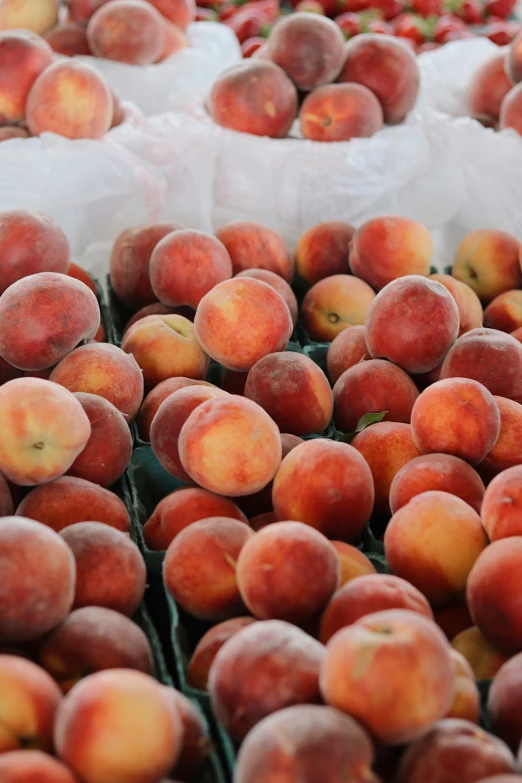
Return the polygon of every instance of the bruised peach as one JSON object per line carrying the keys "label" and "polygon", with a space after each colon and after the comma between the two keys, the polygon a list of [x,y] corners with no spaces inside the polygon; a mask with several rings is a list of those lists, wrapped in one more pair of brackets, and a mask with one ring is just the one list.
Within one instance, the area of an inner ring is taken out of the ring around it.
{"label": "bruised peach", "polygon": [[503,292],[514,289],[519,288],[522,283],[522,274],[518,258],[519,245],[516,238],[504,232],[484,229],[471,232],[466,235],[457,249],[452,270],[452,274],[456,279],[469,285],[477,294],[483,302],[489,302]]}
{"label": "bruised peach", "polygon": [[175,377],[166,379],[153,388],[145,398],[142,405],[138,419],[138,427],[140,438],[145,441],[150,441],[150,429],[153,419],[162,403],[172,394],[181,389],[197,385],[206,386],[213,386],[206,382],[183,377]]}
{"label": "bruised peach", "polygon": [[236,617],[217,624],[208,630],[199,641],[191,657],[187,670],[187,679],[191,686],[203,690],[207,690],[208,678],[209,671],[215,657],[223,645],[235,634],[243,628],[257,621],[252,617]]}
{"label": "bruised peach", "polygon": [[331,541],[332,544],[336,550],[340,566],[340,578],[339,587],[340,587],[359,576],[375,573],[375,568],[370,560],[362,551],[351,545],[341,541]]}
{"label": "bruised peach", "polygon": [[473,329],[481,327],[483,322],[483,312],[481,303],[478,297],[471,287],[465,283],[461,282],[450,275],[442,274],[431,274],[430,279],[440,282],[451,294],[455,300],[459,313],[459,337],[463,334]]}
{"label": "bruised peach", "polygon": [[383,127],[383,115],[381,105],[373,93],[366,86],[355,84],[328,84],[316,89],[306,97],[301,106],[299,116],[301,131],[304,138],[319,142],[348,141],[353,138],[370,137]]}
{"label": "bruised peach", "polygon": [[355,229],[350,224],[340,221],[327,221],[313,226],[300,237],[295,250],[296,275],[303,280],[312,285],[331,275],[348,274],[350,270],[349,263],[350,245]]}
{"label": "bruised peach", "polygon": [[290,286],[283,277],[276,273],[266,269],[254,269],[245,269],[236,275],[238,277],[249,277],[266,283],[280,294],[288,306],[294,326],[297,322],[298,314],[298,305],[296,297]]}
{"label": "bruised peach", "polygon": [[373,290],[363,281],[351,275],[332,275],[321,280],[308,291],[303,301],[301,312],[302,323],[310,338],[317,341],[331,341],[340,333],[347,328],[365,323],[369,309],[375,297]]}
{"label": "bruised peach", "polygon": [[522,404],[497,396],[495,400],[500,411],[500,434],[494,446],[480,464],[479,469],[482,477],[487,481],[507,469],[522,464],[522,450],[520,437],[522,432]]}
{"label": "bruised peach", "polygon": [[94,56],[135,65],[145,65],[157,62],[163,51],[165,34],[163,21],[160,15],[152,5],[141,0],[112,0],[96,10],[88,22],[87,35],[90,48]]}
{"label": "bruised peach", "polygon": [[451,642],[452,647],[462,655],[468,662],[474,674],[476,680],[488,680],[494,678],[505,662],[509,660],[509,656],[499,650],[487,640],[476,626],[472,626],[462,631],[453,638]]}
{"label": "bruised peach", "polygon": [[22,30],[3,30],[0,34],[0,125],[7,125],[22,122],[25,118],[25,109],[28,96],[33,83],[40,73],[52,63],[53,55],[51,47],[44,41],[37,36],[33,36]]}
{"label": "bruised peach", "polygon": [[467,98],[468,108],[471,116],[481,122],[492,122],[495,126],[499,120],[501,104],[505,96],[511,89],[513,85],[506,73],[506,55],[502,52],[483,63],[473,75],[468,90]]}
{"label": "bruised peach", "polygon": [[91,52],[85,28],[81,25],[71,21],[65,21],[60,23],[46,34],[44,38],[54,52],[71,57],[78,55],[89,56]]}
{"label": "bruised peach", "polygon": [[40,750],[24,750],[13,751],[0,755],[0,777],[4,783],[52,783],[78,783],[76,776],[63,764]]}
{"label": "bruised peach", "polygon": [[362,361],[370,358],[366,344],[365,337],[365,327],[361,325],[351,327],[340,332],[334,339],[329,347],[327,355],[327,366],[328,376],[332,384],[335,384],[341,375],[347,370]]}
{"label": "bruised peach", "polygon": [[216,237],[224,244],[231,258],[233,275],[252,269],[263,269],[277,274],[291,284],[294,272],[294,262],[290,252],[282,236],[277,232],[256,222],[248,221],[236,221],[224,226],[216,232]]}

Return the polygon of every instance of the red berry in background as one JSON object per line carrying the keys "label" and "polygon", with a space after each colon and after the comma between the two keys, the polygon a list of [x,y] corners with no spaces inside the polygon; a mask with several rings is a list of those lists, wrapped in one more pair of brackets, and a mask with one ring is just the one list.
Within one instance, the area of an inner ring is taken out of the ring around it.
{"label": "red berry in background", "polygon": [[195,21],[215,21],[218,19],[218,15],[216,11],[210,8],[197,6],[195,13]]}
{"label": "red berry in background", "polygon": [[484,10],[486,16],[494,16],[503,19],[507,19],[513,12],[517,3],[517,0],[486,0]]}
{"label": "red berry in background", "polygon": [[240,43],[242,43],[249,38],[256,36],[260,36],[266,25],[265,16],[254,9],[252,9],[250,4],[242,9],[236,14],[225,21],[225,24],[233,30]]}
{"label": "red berry in background", "polygon": [[458,31],[467,30],[465,23],[460,19],[450,14],[445,14],[438,19],[433,30],[433,40],[438,43],[444,43],[451,39],[447,37]]}
{"label": "red berry in background", "polygon": [[404,12],[406,7],[406,0],[374,0],[372,7],[376,10],[380,11],[385,20],[390,21],[394,19]]}
{"label": "red berry in background", "polygon": [[411,0],[410,6],[412,11],[414,13],[424,17],[439,16],[442,11],[442,0]]}
{"label": "red berry in background", "polygon": [[522,29],[522,25],[518,22],[514,21],[500,21],[498,22],[491,23],[484,27],[481,34],[499,46],[504,46],[509,45]]}
{"label": "red berry in background", "polygon": [[422,27],[422,22],[421,18],[411,13],[406,12],[397,17],[392,23],[392,29],[395,36],[407,39],[411,39],[416,45],[419,45],[425,41],[425,37]]}
{"label": "red berry in background", "polygon": [[484,19],[484,9],[480,0],[457,0],[454,2],[451,0],[451,7],[448,9],[455,15],[462,19],[467,25],[478,25],[483,23]]}
{"label": "red berry in background", "polygon": [[243,58],[249,58],[256,51],[265,43],[265,39],[256,36],[249,38],[241,44],[241,49]]}
{"label": "red berry in background", "polygon": [[360,19],[359,14],[351,12],[346,12],[336,17],[334,20],[342,31],[347,39],[351,38],[361,33]]}
{"label": "red berry in background", "polygon": [[221,7],[219,14],[219,19],[223,22],[232,17],[241,10],[242,6],[237,6],[231,3],[224,3]]}

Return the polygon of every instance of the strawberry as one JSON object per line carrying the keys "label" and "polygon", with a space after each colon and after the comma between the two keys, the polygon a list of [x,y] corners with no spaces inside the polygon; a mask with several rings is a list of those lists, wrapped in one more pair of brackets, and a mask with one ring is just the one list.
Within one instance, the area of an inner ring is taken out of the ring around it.
{"label": "strawberry", "polygon": [[412,12],[417,14],[423,17],[438,16],[442,13],[442,0],[411,0],[410,6]]}
{"label": "strawberry", "polygon": [[516,6],[517,0],[486,0],[485,5],[485,16],[495,16],[501,19],[506,19],[512,15]]}
{"label": "strawberry", "polygon": [[480,1],[481,0],[445,0],[444,4],[444,8],[447,13],[450,13],[462,19],[466,24],[473,25],[478,25],[483,23],[484,19],[484,9]]}
{"label": "strawberry", "polygon": [[499,46],[504,46],[509,45],[522,29],[522,25],[518,22],[514,21],[499,21],[497,22],[491,23],[484,27],[481,34]]}

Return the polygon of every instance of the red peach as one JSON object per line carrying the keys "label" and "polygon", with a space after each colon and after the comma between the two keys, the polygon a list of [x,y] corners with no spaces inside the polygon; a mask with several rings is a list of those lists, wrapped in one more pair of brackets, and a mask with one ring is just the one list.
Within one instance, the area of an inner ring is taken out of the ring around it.
{"label": "red peach", "polygon": [[109,0],[66,0],[68,15],[72,21],[85,25],[86,25],[90,18],[98,8],[105,4]]}
{"label": "red peach", "polygon": [[520,509],[522,502],[522,465],[517,465],[502,472],[491,481],[486,490],[483,500],[481,514],[483,524],[491,541],[522,535],[522,527]]}
{"label": "red peach", "polygon": [[455,300],[459,313],[459,337],[465,333],[483,325],[483,312],[481,302],[477,295],[470,286],[465,283],[461,282],[450,275],[442,274],[431,274],[430,279],[440,282],[451,294]]}
{"label": "red peach", "polygon": [[133,315],[126,324],[123,332],[123,336],[138,321],[150,315],[167,315],[172,314],[181,315],[193,323],[195,312],[191,307],[179,307],[175,308],[166,306],[159,302],[155,302],[142,308]]}
{"label": "red peach", "polygon": [[296,325],[298,316],[298,305],[296,297],[290,286],[283,277],[274,272],[264,269],[246,269],[236,275],[238,277],[249,277],[264,282],[270,286],[282,296],[288,306],[294,327]]}
{"label": "red peach", "polygon": [[342,331],[336,336],[329,347],[327,354],[327,365],[328,377],[334,385],[344,372],[360,362],[370,358],[365,339],[365,327],[361,324]]}
{"label": "red peach", "polygon": [[453,638],[451,642],[452,647],[463,655],[468,662],[474,674],[476,680],[486,680],[493,679],[497,674],[501,667],[509,660],[509,656],[503,653],[491,644],[483,635],[475,625],[462,631]]}
{"label": "red peach", "polygon": [[160,56],[156,62],[162,62],[183,49],[188,47],[188,42],[186,37],[182,30],[176,25],[165,20],[163,27],[164,27],[164,45]]}
{"label": "red peach", "polygon": [[291,284],[294,272],[294,262],[291,254],[282,236],[277,232],[263,225],[250,221],[236,221],[224,226],[216,232],[216,237],[224,244],[231,258],[234,277],[244,271],[255,269],[263,269],[277,274]]}
{"label": "red peach", "polygon": [[520,705],[522,697],[522,655],[518,654],[504,664],[494,678],[489,691],[487,707],[493,730],[509,745],[514,752],[519,748],[522,737],[522,722],[520,716]]}
{"label": "red peach", "polygon": [[249,519],[248,522],[249,526],[256,532],[278,521],[275,512],[272,511],[257,515]]}
{"label": "red peach", "polygon": [[[341,587],[349,582],[359,576],[375,573],[375,568],[370,560],[356,547],[341,541],[332,541],[332,544],[336,550],[340,566],[341,572],[339,587]],[[252,519],[250,523],[252,526]]]}
{"label": "red peach", "polygon": [[142,405],[138,419],[138,427],[140,438],[145,441],[150,441],[150,429],[153,419],[162,403],[172,394],[181,389],[197,385],[206,386],[213,386],[205,381],[199,381],[182,377],[175,377],[166,379],[153,388],[145,398]]}
{"label": "red peach", "polygon": [[71,262],[66,272],[67,275],[76,279],[80,281],[89,287],[92,292],[98,297],[98,292],[96,284],[94,280],[88,272],[78,265]]}
{"label": "red peach", "polygon": [[506,61],[505,53],[501,53],[487,60],[473,75],[468,89],[467,100],[470,115],[481,122],[486,121],[498,124],[501,104],[505,96],[511,89],[513,85],[506,73],[505,65]]}
{"label": "red peach", "polygon": [[205,691],[207,688],[209,671],[216,655],[223,645],[235,634],[243,628],[257,621],[251,617],[237,617],[222,622],[209,629],[199,641],[191,657],[187,670],[187,679],[192,687]]}
{"label": "red peach", "polygon": [[487,481],[507,469],[522,464],[522,453],[520,437],[522,432],[522,407],[519,403],[500,397],[494,397],[500,412],[501,423],[499,436],[494,446],[479,466],[479,472]]}
{"label": "red peach", "polygon": [[41,72],[52,63],[53,55],[52,49],[45,41],[22,30],[5,30],[0,33],[0,124],[5,125],[23,122],[25,118],[25,111],[27,99],[32,85]]}
{"label": "red peach", "polygon": [[340,221],[327,221],[313,226],[300,237],[295,250],[296,274],[303,280],[312,285],[329,276],[340,274],[348,274],[350,270],[349,263],[350,245],[355,229],[350,224]]}
{"label": "red peach", "polygon": [[381,105],[373,93],[361,84],[328,84],[316,89],[306,97],[301,106],[299,116],[301,131],[304,138],[322,142],[348,141],[353,138],[370,137],[383,127],[383,115]]}
{"label": "red peach", "polygon": [[93,54],[98,57],[114,60],[135,65],[144,65],[157,62],[163,50],[165,36],[163,18],[152,5],[141,0],[110,0],[95,11],[89,20],[87,28],[87,34],[89,45]]}
{"label": "red peach", "polygon": [[24,750],[8,752],[0,755],[0,777],[3,783],[78,783],[78,779],[65,765],[39,750]]}
{"label": "red peach", "polygon": [[504,291],[519,288],[522,283],[522,274],[518,258],[519,252],[519,244],[516,238],[504,232],[484,229],[471,232],[466,235],[457,249],[452,270],[452,274],[456,279],[469,285],[483,302],[489,302]]}
{"label": "red peach", "polygon": [[194,0],[148,0],[159,12],[171,22],[182,30],[186,30],[190,22],[194,21],[195,11],[195,5]]}
{"label": "red peach", "polygon": [[511,290],[498,295],[487,307],[484,312],[484,326],[494,329],[510,333],[522,326],[522,291],[516,290]]}
{"label": "red peach", "polygon": [[302,323],[310,338],[317,341],[331,341],[342,331],[355,325],[361,325],[365,323],[369,309],[375,297],[373,290],[362,280],[351,275],[332,275],[321,280],[308,291],[302,303],[301,315]]}
{"label": "red peach", "polygon": [[503,58],[505,62],[505,71],[507,76],[511,81],[514,84],[522,81],[522,63],[521,59],[522,53],[522,36],[519,34],[512,42],[509,48],[507,55]]}
{"label": "red peach", "polygon": [[45,39],[53,51],[62,55],[72,57],[76,55],[90,55],[91,52],[87,38],[86,30],[83,26],[72,21],[66,21],[60,23],[45,35]]}

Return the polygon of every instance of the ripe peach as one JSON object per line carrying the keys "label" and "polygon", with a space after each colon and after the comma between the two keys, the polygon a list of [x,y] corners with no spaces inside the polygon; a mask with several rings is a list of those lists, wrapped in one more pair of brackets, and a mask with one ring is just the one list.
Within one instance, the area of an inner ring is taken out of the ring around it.
{"label": "ripe peach", "polygon": [[76,565],[76,585],[73,608],[101,606],[131,617],[139,607],[145,592],[146,582],[146,570],[143,558],[138,548],[127,535],[105,524],[94,522],[82,522],[67,526],[60,534],[74,554]]}
{"label": "ripe peach", "polygon": [[[357,450],[347,444],[321,439],[315,439],[304,443],[293,449],[283,460],[274,480],[272,499],[278,520],[294,520],[303,522],[317,529],[329,538],[349,541],[354,539],[362,532],[370,517],[373,505],[374,493],[372,474],[367,463]],[[351,513],[346,513],[348,507]]]}
{"label": "ripe peach", "polygon": [[[286,137],[296,117],[298,106],[298,97],[295,87],[283,70],[271,62],[257,59],[249,59],[226,70],[217,78],[212,87],[209,99],[209,111],[215,123],[231,130],[275,138],[282,138]],[[255,266],[260,266],[256,261]]]}
{"label": "ripe peach", "polygon": [[440,282],[451,294],[455,300],[459,313],[459,337],[463,334],[473,329],[481,327],[483,323],[483,313],[482,306],[478,297],[471,287],[465,283],[461,282],[450,275],[442,274],[431,274],[430,279]]}
{"label": "ripe peach", "polygon": [[69,548],[58,535],[48,528],[31,520],[19,516],[2,518],[0,526],[0,564],[2,575],[0,586],[0,642],[9,644],[33,640],[43,635],[63,620],[72,607],[75,585],[75,565],[73,555]]}
{"label": "ripe peach", "polygon": [[123,335],[138,321],[150,315],[167,315],[171,314],[182,315],[190,321],[193,322],[195,314],[194,310],[189,307],[169,307],[159,302],[155,302],[142,308],[131,317],[125,326],[123,331]]}
{"label": "ripe peach", "polygon": [[315,225],[303,234],[297,244],[295,251],[296,274],[303,280],[312,285],[331,275],[346,274],[350,272],[349,262],[350,244],[355,230],[353,226],[342,221],[327,221]]}
{"label": "ripe peach", "polygon": [[[236,580],[236,563],[243,546],[254,534],[244,522],[224,517],[211,517],[194,523],[181,530],[168,547],[163,566],[163,575],[165,587],[179,605],[193,616],[203,620],[214,621],[222,620],[244,613],[244,607]],[[197,563],[205,562],[204,569],[198,568]]]}
{"label": "ripe peach", "polygon": [[162,53],[165,39],[164,24],[161,16],[153,6],[140,0],[112,0],[96,10],[88,22],[87,33],[90,49],[95,56],[136,65],[145,65],[157,62]]}
{"label": "ripe peach", "polygon": [[67,275],[76,279],[82,282],[89,287],[92,292],[98,297],[98,292],[96,284],[93,278],[87,271],[77,264],[71,262],[66,272]]}
{"label": "ripe peach", "polygon": [[395,476],[392,482],[389,495],[391,511],[394,513],[404,506],[414,497],[424,492],[435,490],[446,492],[462,499],[467,503],[479,514],[485,489],[481,478],[473,468],[461,459],[447,454],[429,454],[416,457],[402,467]]}
{"label": "ripe peach", "polygon": [[209,629],[199,641],[191,657],[187,670],[187,679],[192,687],[202,690],[207,690],[209,670],[218,652],[227,641],[240,630],[257,621],[252,617],[237,617],[222,622]]}
{"label": "ripe peach", "polygon": [[484,312],[484,325],[489,328],[511,333],[522,325],[522,291],[516,290],[510,290],[498,295],[487,307]]}
{"label": "ripe peach", "polygon": [[4,0],[0,8],[0,29],[28,30],[42,36],[58,22],[59,6],[58,0],[16,0]]}
{"label": "ripe peach", "polygon": [[81,24],[85,26],[96,10],[109,0],[66,0],[66,4],[69,18],[73,21]]}
{"label": "ripe peach", "polygon": [[[356,547],[341,541],[331,541],[332,544],[336,550],[341,570],[340,577],[339,587],[341,587],[357,577],[364,575],[375,573],[375,569],[371,561]],[[249,524],[253,525],[251,519]]]}
{"label": "ripe peach", "polygon": [[510,658],[495,647],[487,640],[476,626],[472,626],[462,631],[453,638],[451,642],[452,647],[462,655],[468,662],[474,674],[476,680],[488,680],[494,678],[502,666]]}
{"label": "ripe peach", "polygon": [[283,277],[271,270],[261,269],[246,269],[236,275],[238,277],[249,277],[263,282],[267,284],[280,294],[288,306],[294,327],[297,322],[298,314],[298,305],[296,297],[290,286]]}
{"label": "ripe peach", "polygon": [[282,236],[277,232],[263,225],[250,221],[236,221],[224,226],[216,232],[216,237],[224,244],[231,258],[234,276],[247,270],[260,269],[271,271],[291,283],[294,272],[294,262],[291,254]]}
{"label": "ripe peach", "polygon": [[321,701],[319,689],[319,670],[325,655],[324,646],[293,625],[279,620],[269,620],[254,623],[238,631],[221,648],[215,657],[210,670],[208,685],[212,706],[218,720],[234,741],[239,743],[257,723],[270,714],[292,705],[316,703]]}
{"label": "ripe peach", "polygon": [[255,516],[250,518],[248,521],[249,526],[256,532],[278,521],[274,511],[270,511]]}
{"label": "ripe peach", "polygon": [[[364,725],[380,741],[389,744],[402,744],[410,742],[425,733],[433,723],[446,713],[452,702],[454,674],[447,639],[430,619],[410,610],[392,609],[371,614],[340,630],[329,642],[321,669],[321,691],[327,703],[349,714]],[[397,698],[397,682],[405,685],[400,688],[401,698]]]}
{"label": "ripe peach", "polygon": [[359,84],[328,84],[313,90],[302,103],[299,114],[301,131],[304,138],[319,142],[348,141],[353,138],[370,137],[383,127],[383,114],[381,106],[374,94],[367,88]]}
{"label": "ripe peach", "polygon": [[190,781],[197,779],[208,756],[213,748],[208,735],[208,730],[200,711],[195,706],[191,700],[175,689],[168,687],[167,691],[181,717],[183,733],[183,738],[181,751],[172,773],[181,780]]}
{"label": "ripe peach", "polygon": [[130,670],[114,669],[93,674],[78,683],[64,699],[57,715],[54,736],[57,754],[82,780],[100,783],[107,781],[154,783],[162,778],[173,766],[180,752],[182,741],[182,725],[179,711],[175,710],[168,691],[147,674]]}
{"label": "ripe peach", "polygon": [[469,285],[477,294],[482,301],[487,303],[503,292],[518,288],[522,285],[522,274],[518,258],[519,245],[515,237],[501,231],[487,230],[479,230],[468,233],[464,238],[456,251],[452,273],[456,279]]}
{"label": "ripe peach", "polygon": [[496,125],[499,120],[501,104],[505,96],[511,89],[513,85],[506,73],[505,65],[510,61],[503,52],[484,62],[474,74],[468,89],[467,102],[470,115],[481,122],[489,122]]}
{"label": "ripe peach", "polygon": [[65,765],[39,750],[24,750],[8,752],[0,755],[0,779],[5,783],[78,783],[78,779]]}
{"label": "ripe peach", "polygon": [[513,536],[522,536],[522,526],[520,510],[522,503],[522,465],[517,465],[501,472],[493,479],[486,489],[481,509],[482,522],[491,541],[495,541]]}
{"label": "ripe peach", "polygon": [[361,324],[342,331],[336,336],[329,347],[327,354],[327,370],[330,381],[335,384],[339,378],[344,372],[360,362],[370,358],[365,339],[365,327]]}
{"label": "ripe peach", "polygon": [[186,30],[190,22],[194,21],[195,13],[195,5],[194,0],[148,0],[159,12],[171,22],[182,30]]}
{"label": "ripe peach", "polygon": [[373,290],[363,281],[351,275],[332,275],[321,280],[308,291],[303,301],[301,312],[302,323],[310,338],[317,341],[331,341],[344,330],[355,325],[361,325],[365,323],[369,309],[375,297]]}
{"label": "ripe peach", "polygon": [[500,397],[494,397],[500,412],[501,422],[499,436],[494,446],[479,466],[479,470],[483,478],[489,480],[506,469],[522,464],[522,448],[520,439],[522,432],[522,406],[517,402]]}
{"label": "ripe peach", "polygon": [[122,500],[111,491],[83,479],[70,476],[64,476],[54,481],[37,487],[27,494],[17,509],[16,516],[23,516],[40,522],[58,532],[77,522],[94,521],[103,523],[123,532],[129,532],[129,514]]}
{"label": "ripe peach", "polygon": [[86,30],[83,26],[72,21],[66,21],[60,23],[45,35],[45,39],[53,51],[62,55],[72,57],[76,55],[90,55],[91,52],[87,38]]}
{"label": "ripe peach", "polygon": [[487,707],[493,730],[516,752],[519,747],[522,736],[522,721],[520,717],[520,707],[522,696],[522,655],[518,654],[513,657],[502,666],[494,678],[489,693]]}
{"label": "ripe peach", "polygon": [[248,371],[260,359],[273,352],[284,350],[293,331],[293,325],[289,310],[283,298],[270,286],[258,280],[242,277],[225,281],[219,284],[202,299],[197,311],[194,323],[195,333],[202,347],[211,358],[228,368],[237,371]]}
{"label": "ripe peach", "polygon": [[36,79],[30,91],[26,106],[27,125],[31,134],[36,137],[45,132],[52,132],[71,139],[101,139],[110,128],[113,117],[113,103],[112,94],[105,80],[90,66],[69,59],[56,62],[47,68]]}
{"label": "ripe peach", "polygon": [[127,421],[132,421],[139,410],[143,396],[143,378],[140,368],[133,356],[129,356],[120,348],[105,343],[99,344],[92,343],[75,349],[56,366],[51,375],[51,380],[73,392],[96,394],[112,403],[124,416]]}
{"label": "ripe peach", "polygon": [[129,308],[135,310],[156,302],[157,298],[152,289],[149,271],[151,255],[158,242],[171,233],[184,228],[181,224],[174,222],[156,224],[143,228],[127,228],[117,238],[111,251],[109,272],[111,287],[120,301]]}
{"label": "ripe peach", "polygon": [[522,131],[522,116],[521,112],[522,106],[522,89],[518,83],[505,96],[501,104],[500,111],[499,126],[501,129],[508,128],[514,129],[519,135]]}
{"label": "ripe peach", "polygon": [[28,95],[33,83],[40,73],[52,63],[53,53],[49,45],[38,37],[21,30],[0,32],[0,125],[22,122],[25,118],[25,109]]}
{"label": "ripe peach", "polygon": [[319,636],[321,642],[325,644],[342,628],[351,625],[357,620],[368,615],[388,609],[406,609],[425,615],[432,620],[433,614],[428,602],[421,592],[408,582],[395,576],[374,573],[357,577],[339,589],[329,601],[322,615]]}
{"label": "ripe peach", "polygon": [[467,720],[474,723],[478,723],[480,715],[480,693],[475,682],[474,674],[469,664],[462,654],[453,649],[449,651],[455,668],[454,685],[454,693],[453,702],[448,712],[446,713],[445,718],[455,718]]}
{"label": "ripe peach", "polygon": [[188,47],[188,42],[186,37],[182,30],[176,25],[165,20],[163,25],[164,29],[164,45],[160,56],[156,62],[162,62],[183,49]]}
{"label": "ripe peach", "polygon": [[443,605],[464,591],[471,569],[489,542],[478,515],[465,501],[448,493],[434,490],[418,495],[394,514],[386,530],[384,538],[385,551],[391,571],[410,582],[422,592],[433,605]]}
{"label": "ripe peach", "polygon": [[181,389],[194,386],[213,386],[205,381],[199,381],[182,377],[175,377],[166,379],[153,388],[145,398],[141,407],[138,419],[138,427],[140,438],[145,441],[150,441],[150,429],[153,419],[162,403],[172,394]]}

